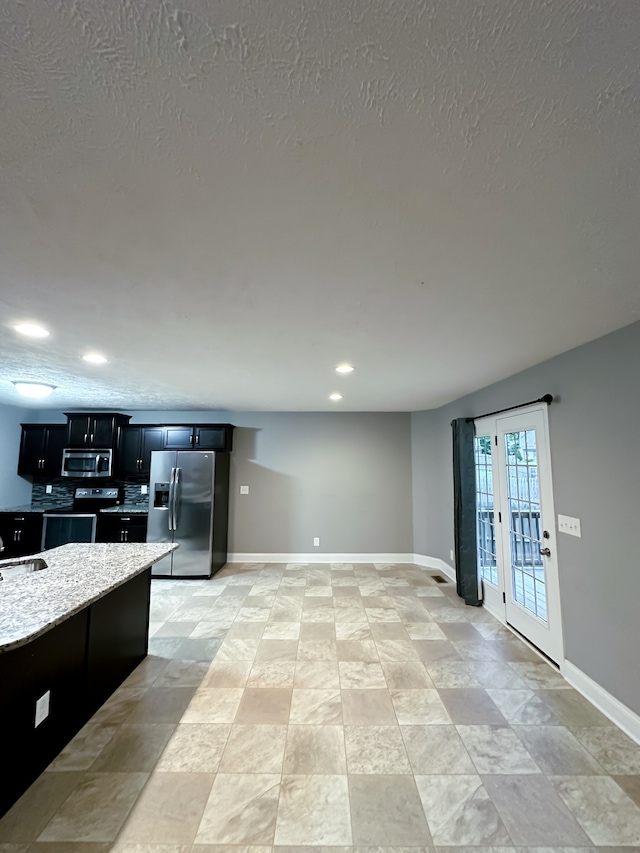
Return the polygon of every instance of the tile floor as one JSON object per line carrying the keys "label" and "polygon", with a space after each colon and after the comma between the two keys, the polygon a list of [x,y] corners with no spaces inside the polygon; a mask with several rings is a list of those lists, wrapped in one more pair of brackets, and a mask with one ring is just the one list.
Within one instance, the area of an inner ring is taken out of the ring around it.
{"label": "tile floor", "polygon": [[428,571],[412,565],[230,565],[210,581],[153,581],[149,656],[0,822],[0,853],[226,853],[291,853],[295,851],[465,851],[478,853],[640,851],[640,749],[568,685],[559,675],[482,609],[463,606],[452,584],[438,585]]}

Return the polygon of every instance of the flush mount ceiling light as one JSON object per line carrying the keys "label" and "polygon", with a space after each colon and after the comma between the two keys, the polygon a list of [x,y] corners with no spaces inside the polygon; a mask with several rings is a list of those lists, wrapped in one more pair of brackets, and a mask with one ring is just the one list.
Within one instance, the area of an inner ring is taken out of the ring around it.
{"label": "flush mount ceiling light", "polygon": [[336,366],[335,371],[341,374],[347,374],[354,371],[354,367],[347,363],[343,363]]}
{"label": "flush mount ceiling light", "polygon": [[29,323],[20,324],[14,325],[14,329],[21,334],[29,337],[38,338],[43,338],[49,336],[50,332],[40,325]]}
{"label": "flush mount ceiling light", "polygon": [[103,364],[108,362],[107,358],[102,355],[98,353],[87,353],[82,356],[82,359],[92,364]]}
{"label": "flush mount ceiling light", "polygon": [[335,392],[337,393],[332,393],[329,397],[330,400],[334,401],[338,401],[342,399],[343,395],[339,393]]}
{"label": "flush mount ceiling light", "polygon": [[19,380],[12,382],[18,393],[25,397],[41,399],[49,396],[56,388],[56,386],[44,383]]}

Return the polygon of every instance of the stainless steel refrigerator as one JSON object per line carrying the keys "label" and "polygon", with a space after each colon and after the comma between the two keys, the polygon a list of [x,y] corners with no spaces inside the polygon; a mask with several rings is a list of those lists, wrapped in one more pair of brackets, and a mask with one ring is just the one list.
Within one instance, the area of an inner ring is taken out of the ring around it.
{"label": "stainless steel refrigerator", "polygon": [[156,451],[151,454],[150,493],[147,535],[147,542],[176,542],[180,547],[152,567],[152,577],[183,577],[196,578],[209,577],[226,563],[227,553],[229,454],[210,451]]}

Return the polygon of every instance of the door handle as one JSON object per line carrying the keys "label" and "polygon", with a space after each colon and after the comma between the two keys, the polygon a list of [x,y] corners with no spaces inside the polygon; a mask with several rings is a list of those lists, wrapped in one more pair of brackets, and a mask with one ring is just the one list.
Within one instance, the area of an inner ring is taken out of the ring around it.
{"label": "door handle", "polygon": [[171,470],[169,489],[168,504],[169,511],[168,514],[168,525],[170,531],[174,531],[174,513],[175,491],[175,485],[176,469],[174,466]]}
{"label": "door handle", "polygon": [[178,527],[178,511],[179,499],[180,497],[179,492],[181,476],[181,468],[177,467],[175,470],[175,478],[174,476],[175,484],[174,493],[173,522],[173,526],[174,532]]}
{"label": "door handle", "polygon": [[551,556],[551,552],[549,548],[545,546],[545,548],[539,550],[540,555],[544,556],[549,557]]}

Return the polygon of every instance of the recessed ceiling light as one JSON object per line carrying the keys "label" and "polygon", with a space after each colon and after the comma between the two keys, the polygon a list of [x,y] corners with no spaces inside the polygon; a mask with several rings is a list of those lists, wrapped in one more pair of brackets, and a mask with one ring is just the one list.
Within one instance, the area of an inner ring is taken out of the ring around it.
{"label": "recessed ceiling light", "polygon": [[338,401],[342,399],[343,395],[336,392],[337,393],[332,393],[329,398],[333,401]]}
{"label": "recessed ceiling light", "polygon": [[335,369],[337,373],[346,374],[354,371],[354,367],[347,363],[343,363],[338,365]]}
{"label": "recessed ceiling light", "polygon": [[56,386],[50,384],[19,380],[12,382],[18,393],[25,397],[41,399],[47,397],[55,390]]}
{"label": "recessed ceiling light", "polygon": [[96,353],[88,353],[84,355],[83,354],[82,359],[90,363],[95,364],[103,364],[107,362],[107,358],[100,354]]}
{"label": "recessed ceiling light", "polygon": [[50,332],[38,324],[25,323],[15,325],[14,328],[19,333],[29,337],[40,338],[49,336]]}

